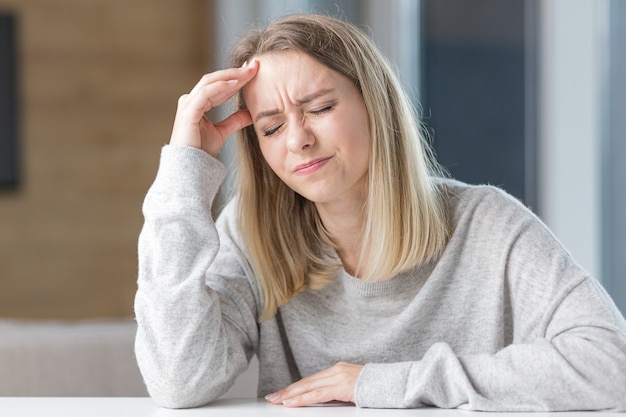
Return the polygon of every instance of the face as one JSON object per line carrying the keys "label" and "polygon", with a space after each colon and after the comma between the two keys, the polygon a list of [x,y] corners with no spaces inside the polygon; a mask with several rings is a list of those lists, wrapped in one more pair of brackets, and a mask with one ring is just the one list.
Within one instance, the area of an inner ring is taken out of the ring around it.
{"label": "face", "polygon": [[252,118],[263,156],[276,175],[293,190],[316,204],[329,204],[343,200],[362,199],[365,194],[366,181],[370,154],[368,117],[363,99],[357,87],[346,77],[321,64],[306,54],[297,52],[283,52],[258,56],[259,68],[257,75],[244,89],[244,97]]}

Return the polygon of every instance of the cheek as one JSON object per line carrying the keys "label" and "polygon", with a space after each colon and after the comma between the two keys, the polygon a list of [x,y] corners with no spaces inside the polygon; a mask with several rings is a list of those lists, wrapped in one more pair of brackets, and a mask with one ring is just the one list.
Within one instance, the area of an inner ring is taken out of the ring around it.
{"label": "cheek", "polygon": [[262,155],[266,162],[272,170],[275,173],[280,176],[280,164],[283,159],[282,155],[280,153],[280,148],[278,145],[277,141],[265,141],[264,142],[262,138],[259,143],[259,147]]}
{"label": "cheek", "polygon": [[370,140],[369,129],[365,128],[360,130],[357,132],[353,133],[351,145],[352,154],[354,158],[354,163],[359,165],[359,169],[367,171],[369,167],[371,152],[371,147]]}
{"label": "cheek", "polygon": [[370,145],[370,135],[367,120],[360,120],[357,118],[347,119],[356,121],[349,126],[357,126],[360,128],[354,129],[344,129],[345,137],[349,138],[349,147],[355,152],[355,156],[357,155],[362,156],[366,154],[369,155]]}

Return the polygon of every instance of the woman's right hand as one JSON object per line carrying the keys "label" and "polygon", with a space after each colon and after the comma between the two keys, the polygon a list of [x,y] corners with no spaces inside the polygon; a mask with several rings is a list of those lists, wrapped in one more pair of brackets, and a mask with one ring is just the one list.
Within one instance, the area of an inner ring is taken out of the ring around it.
{"label": "woman's right hand", "polygon": [[180,97],[170,142],[173,145],[194,147],[205,151],[214,157],[218,155],[222,148],[224,141],[234,132],[251,124],[252,120],[248,110],[241,110],[234,113],[219,123],[213,123],[204,115],[207,111],[224,103],[237,93],[247,83],[255,77],[258,69],[258,61],[253,59],[250,63],[246,63],[240,68],[233,68],[217,71],[204,75],[191,92]]}

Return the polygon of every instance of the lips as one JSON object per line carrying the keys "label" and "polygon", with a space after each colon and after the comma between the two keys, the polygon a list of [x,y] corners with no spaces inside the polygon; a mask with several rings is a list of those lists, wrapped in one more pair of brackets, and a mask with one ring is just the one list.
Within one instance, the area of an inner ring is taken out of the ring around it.
{"label": "lips", "polygon": [[322,168],[331,157],[324,158],[319,158],[297,166],[293,171],[295,175],[307,175],[317,171],[318,169]]}

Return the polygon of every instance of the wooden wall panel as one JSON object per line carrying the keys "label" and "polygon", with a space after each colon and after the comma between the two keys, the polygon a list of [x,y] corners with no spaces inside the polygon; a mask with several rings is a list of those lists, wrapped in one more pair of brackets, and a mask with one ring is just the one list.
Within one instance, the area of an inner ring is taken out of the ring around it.
{"label": "wooden wall panel", "polygon": [[169,0],[0,0],[0,10],[15,12],[18,17],[22,185],[17,191],[0,193],[0,317],[41,318],[60,318],[131,317],[136,281],[136,244],[142,221],[141,203],[156,171],[160,147],[168,141],[178,96],[191,88],[210,64],[205,60],[210,30],[206,24],[210,12],[204,0],[173,1]]}

